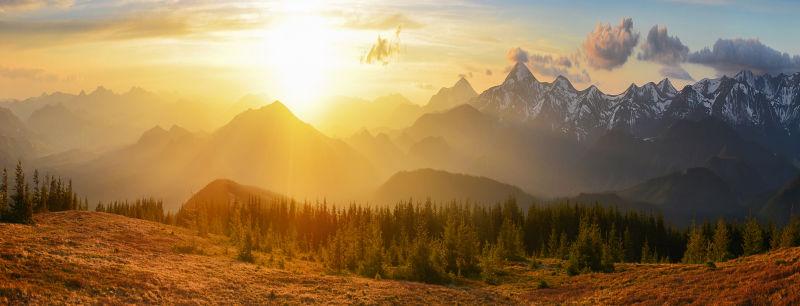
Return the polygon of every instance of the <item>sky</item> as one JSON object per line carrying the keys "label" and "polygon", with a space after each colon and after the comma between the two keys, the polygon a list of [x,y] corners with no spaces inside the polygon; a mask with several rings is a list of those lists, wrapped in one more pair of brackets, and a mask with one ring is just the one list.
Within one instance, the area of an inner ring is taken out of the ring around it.
{"label": "sky", "polygon": [[0,99],[20,99],[48,92],[89,92],[100,85],[122,93],[137,85],[149,90],[220,99],[234,100],[251,92],[281,100],[297,113],[311,116],[329,96],[350,96],[370,99],[397,92],[422,105],[441,87],[450,86],[463,76],[480,92],[503,81],[510,66],[523,61],[540,81],[551,81],[558,75],[565,75],[579,90],[594,84],[607,93],[619,93],[629,86],[668,78],[679,87],[701,79],[733,74],[742,69],[774,74],[800,71],[799,2],[784,0],[747,1],[741,0],[545,1],[472,1],[466,0],[412,1],[305,1],[55,0],[0,0]]}

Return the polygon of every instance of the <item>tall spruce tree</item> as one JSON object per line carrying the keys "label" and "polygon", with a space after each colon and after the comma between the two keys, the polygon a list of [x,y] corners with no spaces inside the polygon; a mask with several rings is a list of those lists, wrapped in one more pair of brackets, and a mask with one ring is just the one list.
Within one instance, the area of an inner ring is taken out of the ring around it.
{"label": "tall spruce tree", "polygon": [[21,161],[19,161],[16,168],[15,175],[15,192],[12,198],[12,214],[13,218],[11,221],[16,223],[29,224],[33,223],[32,212],[32,206],[28,196],[28,187],[25,181],[25,176]]}
{"label": "tall spruce tree", "polygon": [[742,234],[742,249],[745,256],[761,253],[763,249],[764,242],[762,229],[759,224],[755,218],[749,218],[744,227]]}
{"label": "tall spruce tree", "polygon": [[685,263],[700,263],[704,262],[707,256],[706,251],[708,243],[700,227],[693,224],[690,231],[686,248],[682,261]]}
{"label": "tall spruce tree", "polygon": [[727,225],[723,219],[719,219],[717,223],[708,256],[709,260],[716,261],[724,261],[730,258],[730,254],[729,249],[731,240],[729,231]]}
{"label": "tall spruce tree", "polygon": [[8,178],[7,169],[3,167],[2,173],[2,177],[0,181],[0,221],[5,220],[10,217],[10,213],[8,187]]}

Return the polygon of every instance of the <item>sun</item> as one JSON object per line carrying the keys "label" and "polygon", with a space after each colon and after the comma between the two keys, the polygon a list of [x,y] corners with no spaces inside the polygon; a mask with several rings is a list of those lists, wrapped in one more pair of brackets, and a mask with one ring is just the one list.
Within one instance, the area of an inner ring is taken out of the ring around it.
{"label": "sun", "polygon": [[288,14],[268,31],[268,63],[273,72],[275,84],[279,92],[274,93],[275,96],[299,115],[305,117],[311,116],[319,107],[320,99],[328,92],[329,77],[336,57],[335,50],[331,40],[332,30],[324,18],[307,12]]}

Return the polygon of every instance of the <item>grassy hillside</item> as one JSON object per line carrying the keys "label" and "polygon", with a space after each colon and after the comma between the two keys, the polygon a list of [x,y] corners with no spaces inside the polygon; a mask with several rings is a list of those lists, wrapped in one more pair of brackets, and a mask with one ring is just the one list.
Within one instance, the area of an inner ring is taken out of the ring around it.
{"label": "grassy hillside", "polygon": [[[664,264],[656,265],[619,264],[615,273],[566,276],[559,260],[544,260],[535,270],[524,264],[510,264],[497,287],[467,278],[447,287],[409,282],[371,279],[347,275],[328,275],[317,261],[303,256],[288,257],[277,254],[258,254],[255,265],[234,260],[236,251],[224,238],[216,236],[203,238],[186,229],[103,213],[70,211],[35,215],[36,226],[0,224],[0,304],[95,303],[144,303],[177,304],[198,303],[242,304],[280,303],[455,304],[547,304],[560,303],[625,304],[643,302],[647,304],[716,303],[752,304],[800,304],[800,248],[787,249],[717,264],[716,268],[699,265]],[[539,288],[542,280],[550,288]]]}

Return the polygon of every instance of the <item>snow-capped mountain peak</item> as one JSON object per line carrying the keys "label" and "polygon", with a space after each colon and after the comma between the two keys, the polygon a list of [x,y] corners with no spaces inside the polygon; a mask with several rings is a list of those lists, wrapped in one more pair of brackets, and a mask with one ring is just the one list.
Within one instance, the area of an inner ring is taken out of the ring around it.
{"label": "snow-capped mountain peak", "polygon": [[524,63],[519,62],[514,65],[505,79],[504,84],[523,83],[528,83],[532,81],[534,82],[538,82],[536,79]]}
{"label": "snow-capped mountain peak", "polygon": [[713,117],[749,134],[764,135],[771,133],[790,135],[800,133],[800,73],[789,75],[755,75],[749,71],[742,71],[732,78],[726,76],[716,79],[703,79],[678,91],[667,78],[657,83],[648,82],[640,87],[633,83],[623,92],[617,95],[607,95],[594,86],[581,91],[576,90],[566,78],[559,76],[551,83],[539,83],[524,64],[518,63],[510,71],[503,84],[490,88],[469,102],[480,111],[494,115],[502,121],[513,121],[551,127],[556,130],[574,133],[578,140],[590,140],[612,128],[622,128],[635,135],[643,137],[652,137],[658,134],[658,127],[667,127],[673,120]]}

